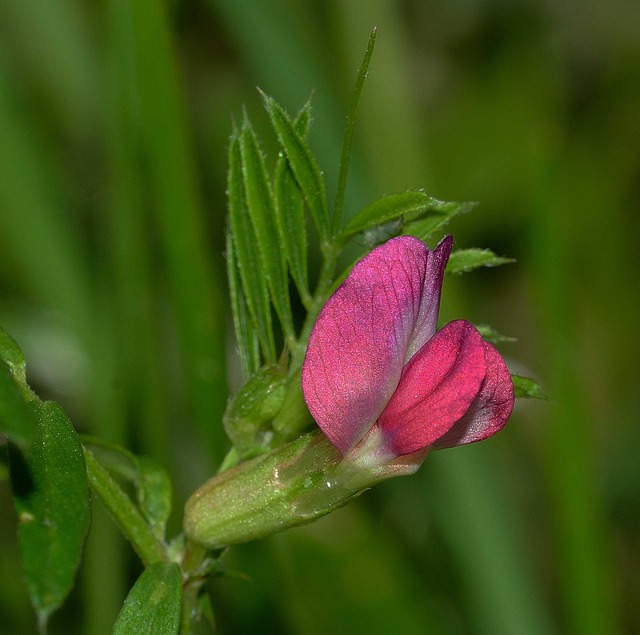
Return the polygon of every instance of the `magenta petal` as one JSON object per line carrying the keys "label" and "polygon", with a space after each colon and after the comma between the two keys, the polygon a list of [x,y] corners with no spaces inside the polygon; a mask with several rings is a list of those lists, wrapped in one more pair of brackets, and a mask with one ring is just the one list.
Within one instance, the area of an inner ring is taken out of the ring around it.
{"label": "magenta petal", "polygon": [[447,235],[440,242],[434,251],[427,250],[427,262],[419,310],[414,329],[405,358],[405,363],[409,361],[414,354],[421,349],[428,340],[435,334],[439,310],[441,289],[445,270],[451,251],[453,243],[452,235]]}
{"label": "magenta petal", "polygon": [[446,433],[468,410],[478,393],[485,375],[484,344],[478,331],[469,322],[458,320],[448,324],[433,336],[412,359],[405,369],[398,388],[379,419],[379,424],[391,453],[399,456],[411,453],[429,446]]}
{"label": "magenta petal", "polygon": [[302,373],[302,384],[305,400],[313,417],[326,435],[342,454],[347,453],[373,425],[396,389],[401,376],[406,354],[418,322],[422,323],[422,329],[427,328],[438,317],[421,305],[430,252],[422,242],[412,237],[402,236],[386,242],[360,261],[324,306],[311,333]]}
{"label": "magenta petal", "polygon": [[508,369],[503,359],[496,349],[487,342],[483,342],[485,363],[487,368],[485,377],[479,393],[472,403],[466,414],[444,435],[434,443],[434,448],[440,449],[480,441],[493,435],[504,427],[512,411],[515,399],[512,380]]}

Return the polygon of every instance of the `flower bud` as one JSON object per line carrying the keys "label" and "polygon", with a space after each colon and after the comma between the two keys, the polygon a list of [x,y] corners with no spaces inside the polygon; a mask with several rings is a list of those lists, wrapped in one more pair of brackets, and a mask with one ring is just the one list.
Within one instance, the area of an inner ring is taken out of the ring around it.
{"label": "flower bud", "polygon": [[241,458],[247,458],[268,448],[273,434],[270,423],[273,418],[279,411],[283,404],[287,390],[286,375],[286,370],[280,366],[269,365],[260,368],[254,376],[248,381],[232,399],[228,406],[223,419],[225,430]]}

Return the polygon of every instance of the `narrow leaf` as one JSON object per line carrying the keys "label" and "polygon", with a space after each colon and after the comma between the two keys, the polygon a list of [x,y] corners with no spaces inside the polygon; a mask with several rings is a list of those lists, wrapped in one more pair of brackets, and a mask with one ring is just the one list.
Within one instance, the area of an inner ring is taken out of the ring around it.
{"label": "narrow leaf", "polygon": [[446,272],[452,274],[457,274],[470,271],[482,267],[493,267],[509,263],[515,262],[513,258],[502,257],[498,256],[488,249],[471,248],[467,249],[454,251],[451,255],[447,267]]}
{"label": "narrow leaf", "polygon": [[250,317],[240,278],[235,255],[235,248],[231,230],[228,230],[226,239],[227,273],[234,327],[243,376],[247,379],[255,373],[260,365],[260,346],[257,331]]}
{"label": "narrow leaf", "polygon": [[347,115],[343,140],[338,183],[334,208],[333,227],[334,234],[339,233],[341,228],[350,155],[359,102],[375,45],[378,28],[374,28],[370,36],[364,58],[359,70],[350,105]]}
{"label": "narrow leaf", "polygon": [[83,452],[76,432],[59,405],[53,402],[34,401],[28,404],[36,425],[36,435],[27,453],[11,452],[11,476],[19,522],[19,534],[24,569],[31,600],[43,629],[50,614],[60,606],[71,589],[89,526],[90,514],[87,481]]}
{"label": "narrow leaf", "polygon": [[8,367],[16,379],[18,381],[26,385],[26,363],[24,355],[20,348],[10,335],[0,327],[0,358]]}
{"label": "narrow leaf", "polygon": [[84,452],[87,469],[87,476],[92,492],[99,498],[143,562],[147,566],[159,561],[166,561],[167,557],[165,545],[151,529],[147,521],[137,507],[112,476],[100,463],[93,454],[91,450],[85,447]]}
{"label": "narrow leaf", "polygon": [[182,581],[179,566],[175,563],[158,562],[147,568],[138,579],[129,593],[114,625],[113,635],[177,635],[179,631],[182,599],[181,595]]}
{"label": "narrow leaf", "polygon": [[[308,307],[312,299],[309,291],[308,282],[307,249],[307,236],[304,201],[302,194],[289,165],[284,156],[280,156],[277,162],[274,177],[274,199],[277,225],[282,247],[285,253],[291,274],[304,304]],[[296,129],[302,137],[306,138],[310,121],[310,103],[307,102],[296,118],[295,123]]]}
{"label": "narrow leaf", "polygon": [[267,362],[275,363],[276,357],[268,290],[266,280],[261,269],[261,264],[255,247],[257,239],[247,210],[242,173],[242,160],[238,133],[235,129],[231,138],[229,152],[228,196],[230,226],[235,247],[234,252],[246,303],[258,336],[263,355]]}
{"label": "narrow leaf", "polygon": [[484,324],[476,325],[476,327],[485,341],[495,344],[498,343],[515,342],[516,338],[510,336],[506,336],[499,333],[492,327]]}
{"label": "narrow leaf", "polygon": [[165,534],[166,524],[170,515],[172,490],[168,475],[164,469],[153,460],[147,457],[137,456],[119,445],[95,438],[83,436],[82,440],[85,445],[104,468],[117,478],[133,484],[139,509],[158,538],[163,539]]}
{"label": "narrow leaf", "polygon": [[365,207],[351,219],[344,229],[342,237],[347,238],[374,227],[398,220],[405,222],[409,222],[442,205],[442,202],[420,191],[407,191],[382,197]]}
{"label": "narrow leaf", "polygon": [[161,466],[152,459],[147,457],[137,457],[139,479],[137,491],[138,495],[138,503],[152,530],[160,539],[164,539],[167,524],[171,511],[172,488],[168,474]]}
{"label": "narrow leaf", "polygon": [[544,393],[539,383],[532,379],[513,374],[512,375],[512,379],[514,386],[515,396],[518,398],[532,398],[546,400],[549,398]]}
{"label": "narrow leaf", "polygon": [[437,231],[441,229],[445,226],[456,216],[471,211],[477,204],[473,202],[446,202],[438,201],[434,205],[433,210],[424,217],[416,220],[408,224],[403,230],[404,233],[414,236],[425,241]]}
{"label": "narrow leaf", "polygon": [[262,93],[264,104],[274,129],[303,195],[306,204],[310,212],[323,243],[327,243],[331,232],[323,178],[316,161],[307,144],[281,106],[270,97]]}
{"label": "narrow leaf", "polygon": [[257,239],[257,248],[261,263],[261,275],[266,277],[274,307],[279,318],[286,338],[291,344],[295,343],[295,337],[288,288],[288,283],[285,254],[279,243],[279,235],[276,224],[273,196],[268,180],[264,159],[255,134],[246,117],[240,135],[240,148],[246,204]]}
{"label": "narrow leaf", "polygon": [[23,450],[27,448],[33,437],[35,427],[27,405],[10,369],[6,363],[0,360],[0,431]]}

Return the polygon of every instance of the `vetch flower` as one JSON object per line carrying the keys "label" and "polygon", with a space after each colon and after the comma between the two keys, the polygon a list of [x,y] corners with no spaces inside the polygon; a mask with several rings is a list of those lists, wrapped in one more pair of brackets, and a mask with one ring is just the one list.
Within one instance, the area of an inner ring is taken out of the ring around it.
{"label": "vetch flower", "polygon": [[445,237],[433,252],[417,238],[402,236],[387,241],[361,260],[324,306],[311,333],[302,374],[302,383],[305,400],[314,419],[357,476],[353,484],[416,471],[430,448],[443,448],[479,441],[492,435],[503,427],[512,411],[515,396],[510,374],[501,356],[468,321],[455,320],[436,332],[442,282],[453,241],[451,236]]}
{"label": "vetch flower", "polygon": [[375,483],[393,476],[416,472],[429,450],[479,441],[502,429],[512,411],[514,395],[511,377],[500,355],[469,322],[457,319],[436,332],[441,287],[453,240],[449,235],[432,251],[416,238],[405,236],[392,239],[361,260],[324,306],[311,333],[302,372],[302,388],[308,408],[324,434],[317,431],[216,475],[195,491],[186,504],[184,528],[188,540],[211,549],[255,539],[313,520],[338,508]]}

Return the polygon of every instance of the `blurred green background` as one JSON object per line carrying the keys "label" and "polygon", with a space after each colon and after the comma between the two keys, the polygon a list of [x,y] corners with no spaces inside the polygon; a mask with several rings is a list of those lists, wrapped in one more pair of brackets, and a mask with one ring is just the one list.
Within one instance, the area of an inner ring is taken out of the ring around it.
{"label": "blurred green background", "polygon": [[[632,0],[544,2],[520,0],[334,1],[256,0],[104,0],[0,0],[0,322],[26,351],[32,387],[63,405],[78,427],[162,460],[175,479],[175,533],[187,494],[210,474],[226,449],[220,419],[229,392],[239,385],[224,279],[225,172],[227,135],[245,106],[260,134],[270,135],[256,85],[295,112],[313,91],[314,116],[311,143],[326,174],[330,198],[335,186],[344,115],[371,27],[380,31],[361,106],[347,200],[349,214],[384,193],[419,187],[442,199],[481,201],[481,206],[453,226],[458,247],[482,246],[518,259],[514,265],[446,280],[441,321],[460,316],[518,338],[500,348],[513,370],[539,379],[551,401],[518,403],[509,427],[487,443],[433,454],[415,477],[385,482],[347,507],[314,524],[232,550],[224,566],[240,575],[217,579],[212,588],[219,633],[588,634],[640,633],[640,444],[637,329],[640,301],[637,285],[640,181],[640,4]],[[97,509],[75,592],[51,623],[50,633],[108,633],[139,565],[107,516]],[[9,484],[0,482],[0,633],[36,632],[21,574]]]}

